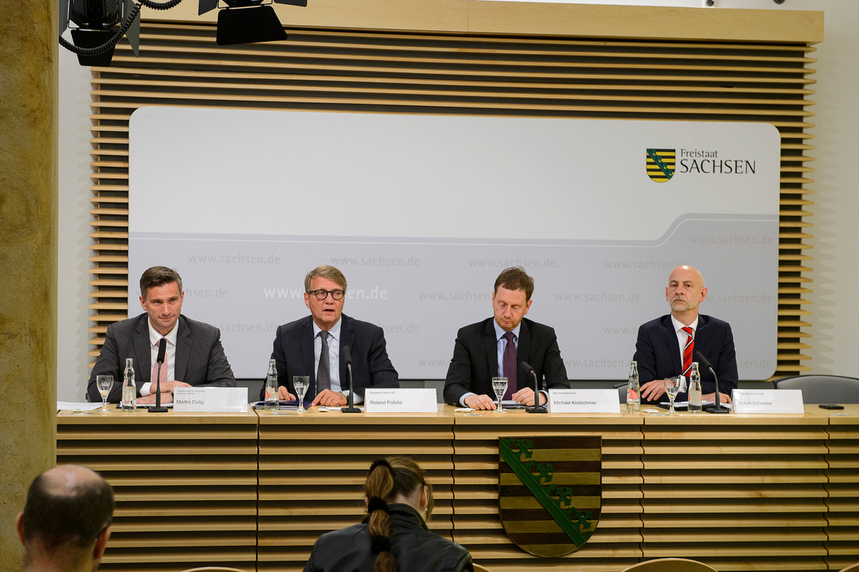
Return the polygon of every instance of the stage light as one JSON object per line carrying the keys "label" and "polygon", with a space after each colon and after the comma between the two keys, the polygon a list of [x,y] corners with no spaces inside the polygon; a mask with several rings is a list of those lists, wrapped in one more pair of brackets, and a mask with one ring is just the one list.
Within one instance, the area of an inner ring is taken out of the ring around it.
{"label": "stage light", "polygon": [[[219,10],[216,42],[220,45],[228,45],[282,40],[287,39],[287,35],[273,8],[261,0],[223,0],[227,7]],[[219,0],[199,0],[199,14],[203,14],[217,7]],[[276,3],[307,7],[307,0],[272,0]]]}
{"label": "stage light", "polygon": [[[59,0],[60,11],[59,26],[59,44],[77,54],[80,65],[89,66],[93,65],[106,66],[110,65],[116,43],[126,34],[136,56],[139,51],[139,13],[141,5],[129,0]],[[69,21],[77,26],[71,29],[73,44],[65,40],[62,35],[69,26]],[[158,9],[167,9],[182,0],[172,0],[166,4],[158,4]],[[150,7],[154,4],[149,0],[142,0]],[[119,29],[113,28],[121,22]]]}
{"label": "stage light", "polygon": [[[116,43],[125,35],[128,39],[134,54],[139,56],[140,14],[141,5],[156,10],[167,10],[179,4],[183,0],[170,0],[160,3],[149,0],[139,0],[138,4],[133,0],[57,0],[59,4],[59,44],[77,54],[81,65],[110,66]],[[223,0],[227,6],[219,13],[216,40],[218,44],[225,45],[282,40],[287,36],[272,7],[261,0]],[[199,15],[218,7],[218,0],[199,0]],[[307,7],[307,0],[272,0],[276,3]],[[62,37],[71,22],[76,25],[71,30],[74,43],[69,42]],[[114,28],[121,22],[119,29]]]}

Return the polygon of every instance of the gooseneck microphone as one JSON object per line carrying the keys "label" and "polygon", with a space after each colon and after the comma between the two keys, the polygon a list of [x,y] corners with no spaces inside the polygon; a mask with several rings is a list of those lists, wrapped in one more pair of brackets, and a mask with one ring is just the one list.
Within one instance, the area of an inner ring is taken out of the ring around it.
{"label": "gooseneck microphone", "polygon": [[524,371],[528,375],[533,376],[534,382],[534,405],[525,409],[529,413],[546,413],[548,412],[545,406],[540,405],[539,398],[540,395],[539,390],[539,383],[534,369],[526,362],[522,361],[520,364],[520,370]]}
{"label": "gooseneck microphone", "polygon": [[720,414],[729,413],[729,409],[721,407],[720,400],[720,395],[718,378],[716,373],[709,361],[697,350],[694,353],[694,359],[699,362],[702,366],[713,374],[715,381],[715,402],[713,406],[710,406],[704,409],[706,412]]}
{"label": "gooseneck microphone", "polygon": [[162,407],[160,393],[160,372],[165,360],[166,348],[167,341],[163,336],[159,342],[159,347],[156,361],[157,365],[156,380],[156,402],[155,407],[149,408],[150,413],[154,412],[161,413],[169,411],[166,407]]}
{"label": "gooseneck microphone", "polygon": [[343,358],[346,363],[349,383],[349,394],[347,400],[347,408],[341,408],[341,413],[361,413],[360,409],[354,406],[354,393],[353,384],[352,365],[351,348],[348,346],[343,346],[342,349]]}

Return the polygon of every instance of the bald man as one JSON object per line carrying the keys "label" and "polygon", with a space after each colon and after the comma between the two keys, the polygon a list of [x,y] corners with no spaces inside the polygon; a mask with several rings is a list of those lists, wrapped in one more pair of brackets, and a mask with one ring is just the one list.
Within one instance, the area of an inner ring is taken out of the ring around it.
{"label": "bald man", "polygon": [[[672,313],[643,324],[639,329],[634,358],[637,362],[641,383],[641,403],[657,403],[665,398],[664,379],[684,374],[684,349],[691,336],[693,351],[699,352],[710,362],[718,376],[721,403],[730,403],[730,393],[738,384],[737,362],[731,328],[727,322],[698,313],[699,305],[706,300],[707,292],[702,274],[690,265],[676,267],[671,273],[664,293]],[[715,401],[715,380],[712,373],[701,368],[703,401]],[[688,400],[686,391],[677,395],[678,402]]]}
{"label": "bald man", "polygon": [[111,524],[114,507],[114,497],[110,485],[101,477],[87,468],[73,465],[63,465],[47,471],[35,478],[29,489],[24,511],[17,516],[16,526],[19,537],[24,547],[24,572],[91,572],[97,569],[111,533]]}

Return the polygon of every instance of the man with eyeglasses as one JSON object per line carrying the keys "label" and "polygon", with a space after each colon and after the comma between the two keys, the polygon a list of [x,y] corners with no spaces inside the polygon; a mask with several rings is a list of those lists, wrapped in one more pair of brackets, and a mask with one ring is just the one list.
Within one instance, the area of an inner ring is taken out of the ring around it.
{"label": "man with eyeglasses", "polygon": [[102,477],[85,467],[72,465],[61,465],[45,472],[35,478],[29,489],[24,510],[16,517],[16,527],[19,538],[24,547],[23,572],[90,572],[97,569],[111,534],[111,523],[114,510],[114,496],[111,487]]}
{"label": "man with eyeglasses", "polygon": [[[348,346],[351,351],[355,403],[362,403],[365,388],[399,388],[398,375],[387,355],[383,330],[379,326],[354,319],[342,314],[348,284],[343,274],[336,267],[323,265],[306,274],[304,301],[311,312],[310,316],[278,327],[271,357],[276,361],[279,387],[278,396],[280,400],[296,400],[293,376],[310,376],[310,386],[304,400],[312,400],[311,406],[342,406],[348,403],[348,375],[345,361],[342,357],[342,348]],[[260,399],[265,399],[265,387],[262,387]]]}

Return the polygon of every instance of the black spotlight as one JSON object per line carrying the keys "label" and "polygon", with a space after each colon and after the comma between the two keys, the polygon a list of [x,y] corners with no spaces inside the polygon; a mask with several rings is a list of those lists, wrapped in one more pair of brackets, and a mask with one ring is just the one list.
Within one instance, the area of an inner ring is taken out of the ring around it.
{"label": "black spotlight", "polygon": [[[264,4],[262,0],[223,0],[227,7],[219,11],[216,38],[217,45],[229,45],[283,40],[287,39],[287,35],[274,10],[269,4]],[[218,0],[199,0],[199,15],[207,12],[217,7]],[[276,3],[307,7],[307,0],[272,0]]]}
{"label": "black spotlight", "polygon": [[[137,55],[139,43],[139,5],[134,5],[131,0],[60,0],[60,44],[77,54],[80,65],[89,66],[110,66],[115,46],[121,37],[127,34],[133,50]],[[71,30],[74,46],[61,37],[71,20],[77,27]],[[118,29],[114,28],[121,23]]]}

